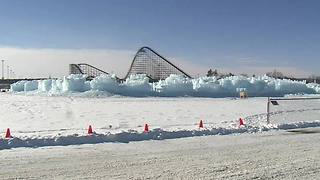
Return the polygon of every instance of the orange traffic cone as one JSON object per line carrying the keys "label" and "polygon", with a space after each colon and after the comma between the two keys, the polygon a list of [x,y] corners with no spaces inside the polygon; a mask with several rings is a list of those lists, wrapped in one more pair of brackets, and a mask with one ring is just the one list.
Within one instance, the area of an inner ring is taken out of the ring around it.
{"label": "orange traffic cone", "polygon": [[88,130],[88,135],[92,135],[93,133],[92,126],[90,124]]}
{"label": "orange traffic cone", "polygon": [[244,125],[244,120],[241,118],[239,118],[239,126],[244,126],[245,124]]}
{"label": "orange traffic cone", "polygon": [[8,127],[6,133],[5,138],[7,139],[12,138],[10,131],[10,129]]}
{"label": "orange traffic cone", "polygon": [[200,119],[199,128],[203,128],[203,121],[201,120]]}
{"label": "orange traffic cone", "polygon": [[144,128],[144,132],[149,132],[149,129],[148,124],[145,124]]}

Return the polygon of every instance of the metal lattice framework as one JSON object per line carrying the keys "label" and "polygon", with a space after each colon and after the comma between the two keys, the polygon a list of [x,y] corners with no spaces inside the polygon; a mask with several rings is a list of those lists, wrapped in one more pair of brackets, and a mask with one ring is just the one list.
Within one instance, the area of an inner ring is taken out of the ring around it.
{"label": "metal lattice framework", "polygon": [[69,74],[86,74],[90,80],[90,78],[93,78],[103,74],[110,74],[106,72],[91,65],[85,63],[81,63],[79,64],[69,64]]}
{"label": "metal lattice framework", "polygon": [[[167,78],[172,74],[182,75],[185,77],[191,78],[191,76],[186,73],[166,59],[150,48],[148,47],[143,47],[138,50],[132,62],[128,72],[123,80],[127,78],[133,74],[146,74],[152,81],[156,81]],[[84,63],[79,64],[69,64],[69,74],[86,74],[89,79],[96,77],[102,74],[110,74],[91,65]]]}
{"label": "metal lattice framework", "polygon": [[191,76],[186,73],[166,59],[150,48],[148,47],[143,47],[138,50],[133,60],[129,70],[125,78],[133,74],[145,74],[150,78],[153,80],[157,80],[164,79],[170,76],[170,74],[175,74],[182,75],[186,77],[191,78]]}

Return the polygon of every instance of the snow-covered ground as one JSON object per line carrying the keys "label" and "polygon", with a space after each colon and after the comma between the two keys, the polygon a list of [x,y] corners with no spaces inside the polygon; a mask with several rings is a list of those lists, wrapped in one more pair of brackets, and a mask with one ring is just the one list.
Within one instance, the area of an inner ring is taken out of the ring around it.
{"label": "snow-covered ground", "polygon": [[101,144],[35,148],[19,148],[0,151],[0,179],[7,179],[298,179],[320,179],[320,128],[314,128],[296,130],[291,132],[283,131],[272,131],[254,134],[243,134],[219,136],[208,136],[156,141],[144,141],[125,143],[105,143]]}
{"label": "snow-covered ground", "polygon": [[[244,99],[231,98],[161,97],[146,97],[140,98],[117,96],[110,96],[103,93],[98,96],[97,92],[72,93],[56,96],[29,92],[25,93],[0,93],[0,124],[2,137],[0,139],[0,179],[128,179],[319,179],[320,173],[320,148],[319,144],[320,124],[320,100],[302,100],[291,102],[279,101],[280,106],[271,106],[271,124],[266,124],[266,112],[267,98],[259,97]],[[87,134],[87,129],[91,124],[95,132],[92,136]],[[5,139],[6,128],[10,128],[12,138]],[[239,117],[244,118],[246,126],[239,126]],[[149,126],[150,132],[143,132],[146,122]],[[204,128],[199,128],[199,120],[204,121]]]}
{"label": "snow-covered ground", "polygon": [[[247,132],[251,133],[271,130],[290,129],[305,127],[315,127],[320,126],[319,100],[305,102],[296,107],[296,103],[286,104],[294,109],[272,109],[271,124],[266,124],[266,108],[267,98],[250,98],[246,99],[226,98],[161,98],[151,97],[143,98],[111,97],[89,98],[74,96],[62,97],[17,94],[7,93],[0,94],[1,114],[0,120],[1,134],[5,134],[6,128],[10,128],[13,139],[0,139],[0,149],[4,149],[16,147],[31,147],[111,142],[126,142],[153,139],[167,139],[207,135],[221,135]],[[95,133],[92,137],[87,135],[87,128],[91,124]],[[245,118],[246,126],[239,126],[238,118]],[[150,132],[144,133],[144,124],[149,124]],[[204,128],[198,128],[200,119],[204,121]]]}

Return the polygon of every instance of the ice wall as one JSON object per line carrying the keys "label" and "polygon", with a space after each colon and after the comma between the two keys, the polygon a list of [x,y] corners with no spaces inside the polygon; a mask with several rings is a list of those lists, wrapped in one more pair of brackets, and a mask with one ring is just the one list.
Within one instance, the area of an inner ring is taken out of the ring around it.
{"label": "ice wall", "polygon": [[25,92],[29,91],[33,91],[38,90],[38,81],[34,80],[32,81],[26,81],[24,85],[24,91],[27,91]]}
{"label": "ice wall", "polygon": [[113,76],[107,75],[102,75],[95,78],[91,81],[90,82],[90,86],[92,90],[105,91],[113,93],[117,93],[117,92],[119,88],[119,83],[118,83],[116,78],[113,74]]}
{"label": "ice wall", "polygon": [[46,79],[48,80],[43,80],[38,82],[38,90],[41,91],[45,91],[43,92],[50,91],[51,87],[52,89],[52,83],[53,85],[52,81],[54,80],[50,79]]}
{"label": "ice wall", "polygon": [[91,89],[90,82],[88,81],[86,81],[86,77],[85,75],[77,74],[73,74],[63,78],[62,85],[62,92],[69,92],[67,91],[74,92],[83,92],[87,91]]}
{"label": "ice wall", "polygon": [[120,86],[118,90],[119,94],[127,96],[139,96],[137,97],[144,96],[149,96],[153,95],[152,83],[149,83],[149,78],[144,74],[137,74],[135,75],[131,75],[126,79],[124,83],[120,84]]}
{"label": "ice wall", "polygon": [[16,92],[20,92],[26,90],[24,89],[24,85],[25,85],[27,81],[23,80],[21,81],[19,81],[15,83],[10,85],[10,91]]}
{"label": "ice wall", "polygon": [[11,92],[31,91],[46,92],[50,94],[65,94],[71,92],[75,93],[82,92],[105,92],[109,94],[140,97],[149,96],[166,96],[175,97],[184,96],[207,97],[239,97],[239,91],[246,90],[249,96],[283,96],[287,94],[320,94],[320,85],[312,83],[308,84],[304,82],[284,79],[276,79],[265,76],[248,78],[241,76],[235,76],[219,79],[216,77],[202,77],[194,79],[190,79],[177,75],[171,75],[167,78],[158,82],[149,83],[149,79],[146,75],[140,74],[132,75],[123,82],[119,82],[115,75],[104,75],[97,77],[90,81],[86,81],[86,77],[82,75],[72,75],[62,78],[64,79],[50,80],[52,79],[35,81],[20,81],[11,85]]}

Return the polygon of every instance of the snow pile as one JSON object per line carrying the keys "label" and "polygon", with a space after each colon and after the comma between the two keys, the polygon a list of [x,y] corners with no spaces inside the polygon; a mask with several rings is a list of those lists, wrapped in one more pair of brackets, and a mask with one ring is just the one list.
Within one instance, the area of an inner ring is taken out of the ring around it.
{"label": "snow pile", "polygon": [[115,75],[104,75],[97,77],[90,81],[86,81],[86,77],[83,75],[71,75],[60,80],[42,80],[29,82],[25,81],[20,81],[11,85],[11,92],[32,91],[47,92],[52,94],[61,94],[71,92],[76,92],[99,91],[126,96],[134,96],[138,97],[151,96],[167,96],[171,97],[182,96],[209,97],[235,97],[239,96],[239,91],[247,91],[249,96],[283,96],[287,94],[320,94],[320,85],[311,83],[307,84],[306,82],[287,80],[289,79],[276,79],[265,76],[248,78],[241,76],[234,76],[221,79],[217,79],[217,77],[200,77],[196,79],[189,79],[179,75],[171,75],[167,78],[158,82],[149,83],[149,79],[146,75],[140,74],[132,75],[123,82],[119,82]]}
{"label": "snow pile", "polygon": [[320,121],[314,121],[312,122],[301,122],[285,124],[275,125],[268,125],[260,127],[251,126],[247,126],[226,128],[214,128],[206,128],[202,130],[185,130],[169,131],[158,128],[150,130],[148,133],[134,130],[123,131],[118,133],[113,134],[109,133],[100,134],[95,132],[91,135],[82,135],[76,134],[64,136],[42,137],[41,136],[32,138],[28,137],[21,138],[15,137],[8,139],[0,139],[0,149],[7,149],[21,147],[32,147],[55,146],[77,145],[82,144],[92,144],[110,142],[118,142],[127,143],[132,141],[155,140],[172,139],[189,137],[209,135],[225,135],[239,133],[253,133],[266,131],[273,130],[286,130],[300,128],[320,127]]}

